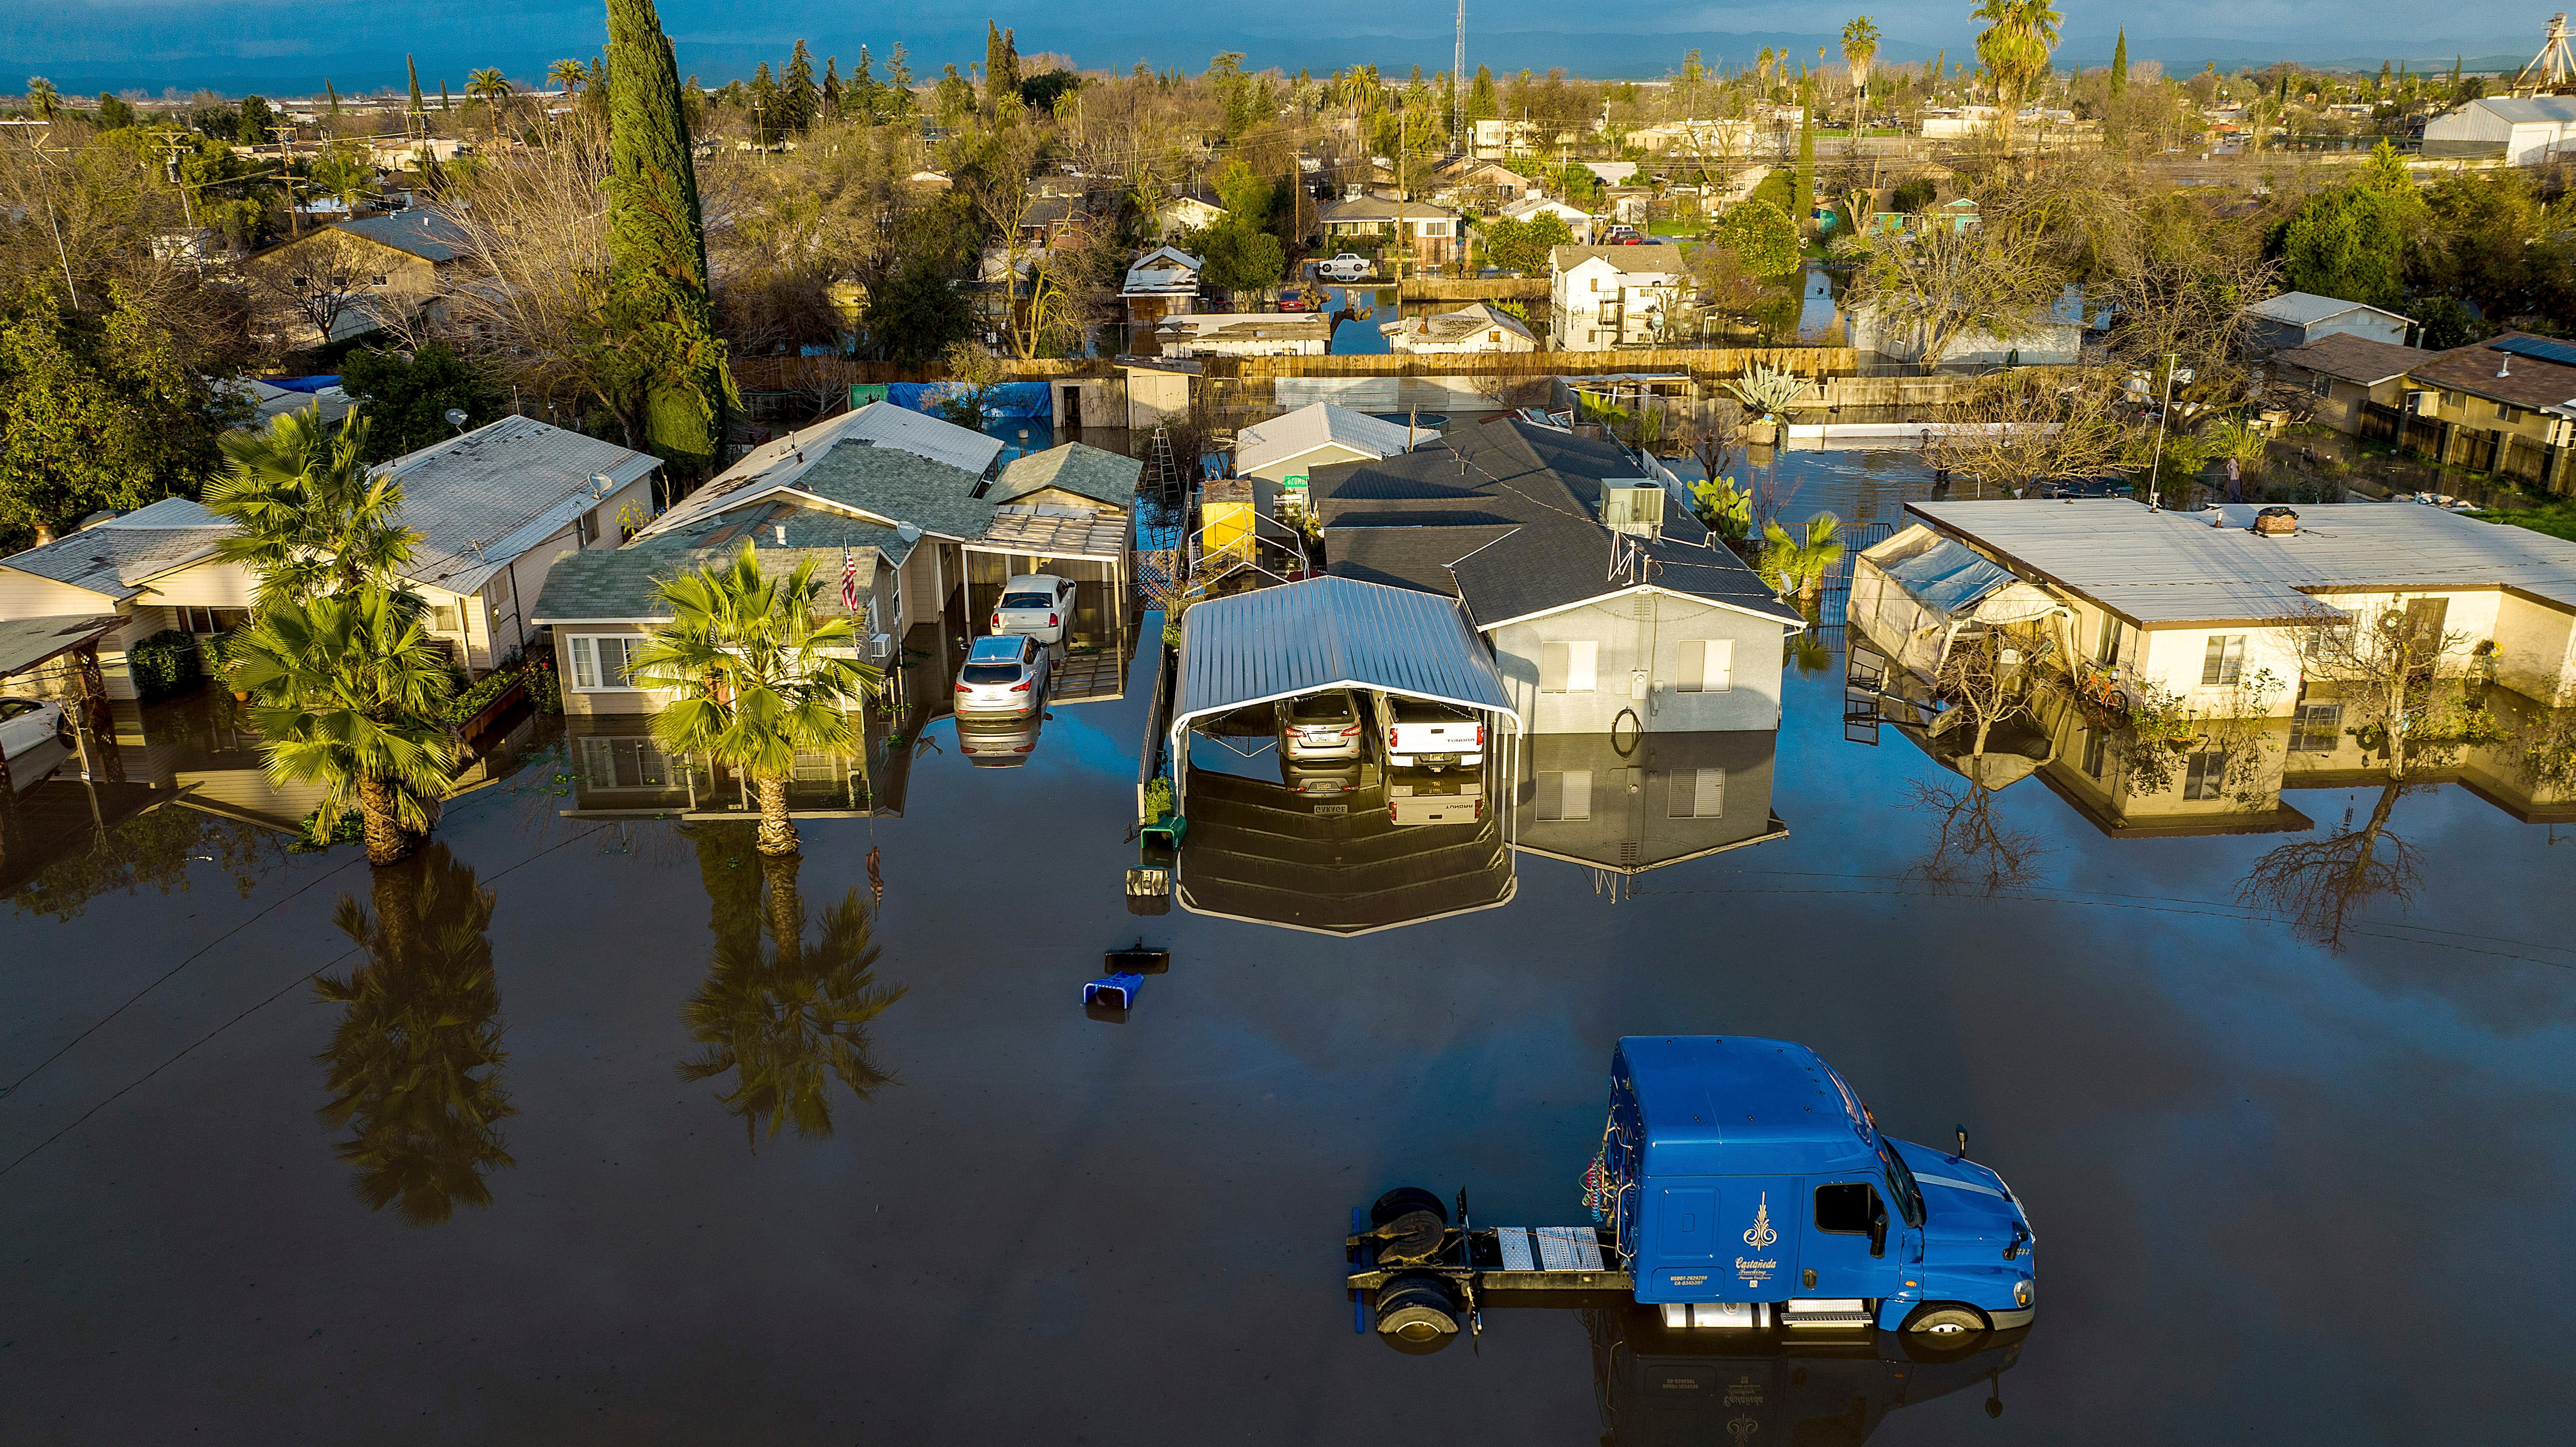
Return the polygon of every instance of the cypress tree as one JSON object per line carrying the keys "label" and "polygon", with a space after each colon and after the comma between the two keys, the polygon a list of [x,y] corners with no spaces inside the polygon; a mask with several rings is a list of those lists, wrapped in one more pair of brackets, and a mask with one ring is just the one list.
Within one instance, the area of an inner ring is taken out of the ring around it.
{"label": "cypress tree", "polygon": [[629,438],[680,466],[699,467],[720,463],[726,410],[735,400],[723,340],[715,334],[709,295],[702,212],[673,48],[660,27],[652,0],[608,0],[612,176],[609,185],[610,294],[606,321],[623,366]]}
{"label": "cypress tree", "polygon": [[1020,58],[1016,48],[1014,29],[1004,28],[1002,39],[1002,70],[1000,76],[1001,94],[1017,97],[1021,83]]}
{"label": "cypress tree", "polygon": [[842,90],[837,70],[837,56],[827,57],[826,72],[819,91],[819,102],[822,116],[829,119],[838,119],[841,112]]}
{"label": "cypress tree", "polygon": [[988,38],[984,69],[985,91],[984,99],[985,107],[989,112],[1000,93],[1000,79],[1004,71],[1003,42],[998,26],[988,18]]}
{"label": "cypress tree", "polygon": [[335,122],[338,120],[340,112],[339,100],[335,89],[330,81],[326,77],[326,95],[329,118]]}
{"label": "cypress tree", "polygon": [[2107,117],[2115,126],[2119,123],[2128,76],[2128,67],[2124,26],[2119,31],[2108,81]]}
{"label": "cypress tree", "polygon": [[445,114],[450,112],[452,108],[452,103],[446,82],[442,79],[439,85],[441,97],[441,113]]}
{"label": "cypress tree", "polygon": [[415,117],[426,116],[425,102],[417,74],[416,64],[411,56],[407,54],[406,61],[409,84],[409,103],[408,114]]}
{"label": "cypress tree", "polygon": [[772,143],[782,124],[781,106],[777,89],[765,60],[758,63],[748,92],[755,119],[757,143],[764,146]]}

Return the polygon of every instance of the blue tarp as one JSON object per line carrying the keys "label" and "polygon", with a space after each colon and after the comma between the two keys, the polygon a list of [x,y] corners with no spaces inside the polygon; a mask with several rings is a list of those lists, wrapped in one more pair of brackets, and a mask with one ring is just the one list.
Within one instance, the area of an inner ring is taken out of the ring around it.
{"label": "blue tarp", "polygon": [[1931,612],[1955,617],[2017,580],[2011,572],[1979,556],[1957,542],[1945,539],[1917,554],[1887,566],[1884,573]]}
{"label": "blue tarp", "polygon": [[340,386],[342,379],[339,374],[332,374],[292,378],[263,378],[269,385],[285,390],[303,393],[316,393],[325,388]]}
{"label": "blue tarp", "polygon": [[[1050,385],[1044,382],[998,383],[985,394],[985,406],[989,415],[996,417],[1029,418],[1052,418],[1053,406]],[[947,396],[950,383],[893,383],[886,386],[885,399],[897,406],[931,414]]]}

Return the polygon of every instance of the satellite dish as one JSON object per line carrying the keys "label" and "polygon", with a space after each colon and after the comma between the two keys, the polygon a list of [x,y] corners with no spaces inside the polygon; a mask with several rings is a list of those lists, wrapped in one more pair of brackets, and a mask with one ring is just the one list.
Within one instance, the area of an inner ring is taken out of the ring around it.
{"label": "satellite dish", "polygon": [[897,525],[896,531],[899,538],[908,545],[917,542],[922,535],[922,529],[908,522]]}
{"label": "satellite dish", "polygon": [[461,430],[468,419],[468,413],[462,408],[450,408],[445,411],[444,418],[452,426]]}

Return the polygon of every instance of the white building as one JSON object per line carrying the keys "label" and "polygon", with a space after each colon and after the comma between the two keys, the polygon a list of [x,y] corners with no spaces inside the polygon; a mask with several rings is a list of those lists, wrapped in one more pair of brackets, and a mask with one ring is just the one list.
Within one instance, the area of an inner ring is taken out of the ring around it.
{"label": "white building", "polygon": [[1538,342],[1521,319],[1481,301],[1446,312],[1426,314],[1379,324],[1392,353],[1475,354],[1534,351]]}
{"label": "white building", "polygon": [[1651,345],[1683,296],[1688,280],[1680,248],[1670,244],[1633,246],[1560,246],[1551,249],[1551,330],[1555,345],[1565,351]]}
{"label": "white building", "polygon": [[1525,222],[1542,215],[1554,216],[1566,223],[1577,244],[1588,245],[1592,243],[1597,218],[1581,208],[1540,195],[1531,195],[1501,207],[1498,214],[1504,218]]}
{"label": "white building", "polygon": [[2576,97],[2538,96],[2527,98],[2488,97],[2479,99],[2427,122],[2424,135],[2426,155],[2438,156],[2455,147],[2463,152],[2501,146],[2510,165],[2537,165],[2576,149]]}
{"label": "white building", "polygon": [[1408,451],[1413,444],[1437,435],[1436,429],[1411,427],[1328,402],[1316,402],[1240,430],[1235,445],[1237,475],[1281,482],[1291,492],[1303,491],[1307,474],[1314,468],[1344,462],[1378,460]]}
{"label": "white building", "polygon": [[2252,344],[2267,351],[2302,346],[2330,335],[2349,335],[2391,345],[2405,345],[2412,325],[2411,318],[2382,308],[2304,292],[2291,292],[2266,299],[2248,308]]}
{"label": "white building", "polygon": [[1168,318],[1157,326],[1153,335],[1159,355],[1170,358],[1221,356],[1322,356],[1329,350],[1333,324],[1325,315],[1290,313],[1203,313]]}

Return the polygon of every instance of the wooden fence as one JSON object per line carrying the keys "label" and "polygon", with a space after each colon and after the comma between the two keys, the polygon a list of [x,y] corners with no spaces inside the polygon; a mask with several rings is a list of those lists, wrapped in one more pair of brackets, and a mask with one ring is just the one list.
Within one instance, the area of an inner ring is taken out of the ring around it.
{"label": "wooden fence", "polygon": [[[856,384],[948,381],[947,369],[937,362],[916,366],[891,362],[829,357],[744,357],[730,359],[729,364],[738,389],[764,393],[834,390]],[[1006,380],[1033,381],[1082,376],[1099,377],[1114,375],[1117,368],[1106,359],[1042,359],[1018,360],[1005,358],[999,363]]]}
{"label": "wooden fence", "polygon": [[1404,354],[1221,358],[1204,359],[1203,375],[1212,379],[1265,380],[1286,377],[1382,377],[1483,375],[1588,375],[1647,372],[1682,372],[1701,377],[1736,377],[1757,363],[1811,377],[1844,377],[1858,372],[1857,352],[1848,347],[1805,347],[1801,348],[1662,348],[1607,351],[1543,351],[1479,354]]}
{"label": "wooden fence", "polygon": [[1425,301],[1515,300],[1544,299],[1550,297],[1550,281],[1543,277],[1482,279],[1445,279],[1405,278],[1398,283],[1399,299],[1406,302]]}

